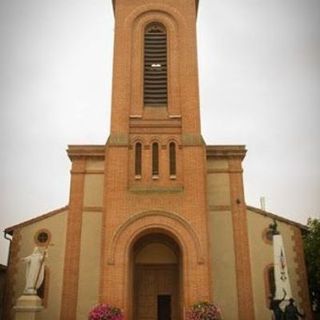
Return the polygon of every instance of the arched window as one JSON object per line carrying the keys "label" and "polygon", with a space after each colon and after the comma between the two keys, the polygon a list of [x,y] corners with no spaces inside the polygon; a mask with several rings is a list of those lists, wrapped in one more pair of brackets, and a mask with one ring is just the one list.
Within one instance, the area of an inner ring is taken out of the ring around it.
{"label": "arched window", "polygon": [[274,265],[272,264],[270,264],[266,266],[264,270],[264,276],[266,300],[266,304],[268,308],[272,307],[270,305],[271,301],[270,298],[275,296],[276,291],[276,287],[274,273]]}
{"label": "arched window", "polygon": [[175,176],[176,174],[176,146],[174,142],[171,142],[169,145],[169,170],[170,176]]}
{"label": "arched window", "polygon": [[152,176],[158,176],[159,174],[159,147],[158,143],[153,143],[152,146]]}
{"label": "arched window", "polygon": [[42,305],[45,307],[47,307],[48,301],[49,280],[49,270],[47,266],[45,266],[44,269],[44,277],[42,282],[40,286],[37,290],[37,294],[42,300]]}
{"label": "arched window", "polygon": [[167,35],[165,27],[159,23],[151,23],[145,28],[144,41],[144,105],[153,106],[167,106]]}
{"label": "arched window", "polygon": [[135,146],[135,175],[137,176],[141,176],[142,172],[142,145],[139,141]]}
{"label": "arched window", "polygon": [[268,279],[269,291],[270,295],[273,296],[275,295],[276,288],[275,281],[274,271],[274,267],[273,265],[269,267],[267,273],[268,271],[268,276],[267,274]]}

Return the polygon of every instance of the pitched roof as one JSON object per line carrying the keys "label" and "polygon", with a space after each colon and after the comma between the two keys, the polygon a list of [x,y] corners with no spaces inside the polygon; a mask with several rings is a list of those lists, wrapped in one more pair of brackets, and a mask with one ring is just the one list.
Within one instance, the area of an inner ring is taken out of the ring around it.
{"label": "pitched roof", "polygon": [[15,225],[7,228],[3,231],[7,234],[8,234],[12,235],[14,230],[31,224],[45,219],[53,216],[63,212],[64,210],[65,212],[68,208],[68,206],[66,206],[61,208],[60,208],[46,213],[31,219]]}
{"label": "pitched roof", "polygon": [[289,224],[293,225],[299,228],[304,230],[308,230],[308,228],[307,226],[297,222],[291,220],[280,216],[275,214],[255,207],[249,206],[247,206],[247,209],[254,212],[267,217]]}
{"label": "pitched roof", "polygon": [[[60,208],[46,213],[39,216],[23,222],[7,228],[3,231],[7,234],[8,234],[12,235],[14,230],[31,224],[40,221],[58,214],[68,210],[69,206],[65,206],[65,207]],[[247,206],[247,209],[254,212],[272,219],[275,219],[282,222],[293,225],[299,228],[304,230],[308,230],[307,226],[297,222],[291,220],[280,216],[270,212],[265,211],[255,207],[249,206]]]}

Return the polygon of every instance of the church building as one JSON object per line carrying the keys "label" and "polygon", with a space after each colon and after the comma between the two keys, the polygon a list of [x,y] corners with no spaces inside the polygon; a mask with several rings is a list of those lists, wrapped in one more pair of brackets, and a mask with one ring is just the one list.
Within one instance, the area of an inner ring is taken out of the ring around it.
{"label": "church building", "polygon": [[37,320],[86,320],[91,307],[100,302],[114,305],[122,309],[127,320],[183,320],[189,306],[200,301],[212,301],[222,309],[223,320],[270,320],[269,296],[274,294],[274,252],[270,224],[276,221],[283,241],[292,297],[308,319],[312,320],[302,241],[304,226],[246,204],[244,195],[242,162],[247,154],[243,145],[206,145],[201,135],[196,34],[198,0],[114,0],[115,31],[111,121],[110,135],[105,145],[70,145],[67,152],[72,164],[69,203],[64,207],[5,229],[6,238],[11,238],[5,300],[4,320],[14,319],[13,307],[24,289],[25,267],[20,258],[30,255],[35,247],[48,248],[44,280],[38,291],[44,308],[37,315]]}

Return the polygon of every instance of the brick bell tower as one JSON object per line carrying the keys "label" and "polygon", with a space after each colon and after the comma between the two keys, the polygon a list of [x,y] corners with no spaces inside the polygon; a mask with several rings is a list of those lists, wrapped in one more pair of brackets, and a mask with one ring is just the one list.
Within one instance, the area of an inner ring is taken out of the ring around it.
{"label": "brick bell tower", "polygon": [[199,99],[196,36],[197,0],[114,0],[115,29],[112,108],[111,132],[105,150],[104,211],[103,217],[100,300],[122,307],[129,319],[159,319],[170,312],[172,319],[184,319],[185,308],[198,301],[211,299],[208,233],[208,215],[206,193],[206,151],[200,130]]}

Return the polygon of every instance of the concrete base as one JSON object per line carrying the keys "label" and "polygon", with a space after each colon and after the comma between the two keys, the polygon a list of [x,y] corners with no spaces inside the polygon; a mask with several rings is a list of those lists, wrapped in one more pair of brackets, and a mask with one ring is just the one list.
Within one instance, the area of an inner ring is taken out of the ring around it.
{"label": "concrete base", "polygon": [[15,320],[35,320],[36,318],[36,314],[42,310],[43,308],[41,299],[36,295],[22,295],[17,301],[15,308],[14,306],[15,316]]}

